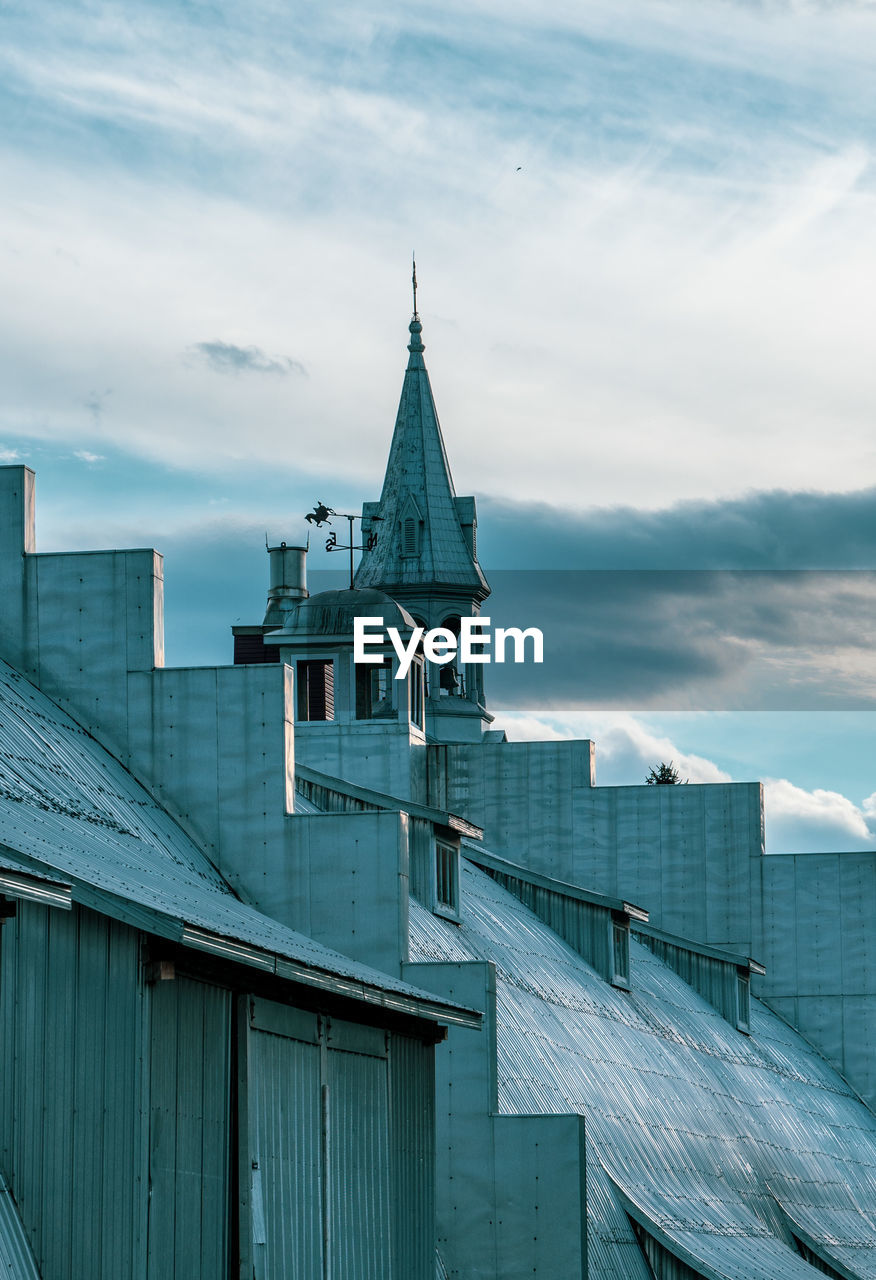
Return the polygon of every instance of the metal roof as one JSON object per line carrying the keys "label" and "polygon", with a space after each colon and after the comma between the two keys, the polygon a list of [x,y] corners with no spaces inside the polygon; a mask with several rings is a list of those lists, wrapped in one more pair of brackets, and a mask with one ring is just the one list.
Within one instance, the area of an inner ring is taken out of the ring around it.
{"label": "metal roof", "polygon": [[113,757],[21,675],[0,661],[0,853],[7,869],[50,871],[72,884],[72,899],[138,927],[285,977],[375,1004],[437,1020],[479,1024],[480,1017],[328,949],[242,903],[195,843]]}
{"label": "metal roof", "polygon": [[[410,325],[409,357],[380,501],[372,516],[381,522],[376,526],[377,540],[373,548],[364,550],[355,578],[356,587],[376,587],[385,590],[402,585],[445,583],[475,590],[484,598],[490,589],[465,540],[458,513],[456,497],[431,386],[422,353],[421,324],[416,316]],[[415,511],[422,528],[419,555],[402,555],[399,528],[408,509]]]}
{"label": "metal roof", "polygon": [[477,868],[464,862],[461,880],[461,926],[452,925],[411,903],[411,958],[418,960],[491,960],[497,971],[497,1050],[500,1112],[519,1114],[577,1112],[587,1117],[589,1243],[591,1275],[625,1279],[649,1273],[632,1261],[630,1217],[701,1275],[718,1280],[811,1280],[813,1271],[791,1244],[789,1222],[800,1223],[799,1236],[839,1270],[860,1277],[876,1277],[876,1119],[846,1084],[805,1041],[757,1000],[751,1000],[751,1036],[739,1034],[701,997],[643,945],[631,942],[632,992],[621,992],[607,983],[523,905]]}
{"label": "metal roof", "polygon": [[11,1192],[0,1171],[0,1275],[6,1280],[40,1280],[37,1268]]}

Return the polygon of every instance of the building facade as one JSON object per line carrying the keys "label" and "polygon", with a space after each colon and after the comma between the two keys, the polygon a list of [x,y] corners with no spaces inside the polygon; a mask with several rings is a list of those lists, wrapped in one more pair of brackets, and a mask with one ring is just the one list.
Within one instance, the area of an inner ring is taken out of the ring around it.
{"label": "building facade", "polygon": [[174,669],[164,666],[162,558],[150,550],[41,555],[35,549],[33,473],[0,467],[0,1272],[17,1278],[146,1277],[337,1280],[447,1276],[468,1280],[581,1277],[597,1280],[803,1280],[814,1275],[876,1277],[876,962],[870,942],[876,902],[876,854],[765,858],[760,786],[596,787],[592,742],[510,743],[492,727],[482,673],[416,656],[404,681],[391,645],[366,669],[353,661],[353,618],[378,617],[409,638],[415,625],[456,630],[490,594],[477,554],[475,500],[456,496],[424,359],[421,319],[413,316],[402,395],[381,498],[363,507],[363,528],[378,532],[349,590],[308,595],[303,549],[272,547],[265,618],[235,629],[232,666]]}

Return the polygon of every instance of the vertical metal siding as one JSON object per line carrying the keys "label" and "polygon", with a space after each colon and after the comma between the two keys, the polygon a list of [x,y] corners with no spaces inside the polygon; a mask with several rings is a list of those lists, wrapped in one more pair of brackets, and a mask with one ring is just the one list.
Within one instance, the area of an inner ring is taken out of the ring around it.
{"label": "vertical metal siding", "polygon": [[228,1215],[230,1040],[230,996],[227,991],[183,978],[158,982],[151,987],[150,1120],[150,1174],[148,1272],[149,1280],[211,1280],[226,1273],[227,1261]]}
{"label": "vertical metal siding", "polygon": [[432,874],[433,824],[425,819],[411,816],[409,829],[410,849],[409,873],[411,894],[427,909],[431,909],[433,899]]}
{"label": "vertical metal siding", "polygon": [[407,1280],[407,1276],[392,1270],[390,1228],[387,1060],[360,1053],[331,1050],[328,1055],[328,1106],[330,1139],[329,1180],[329,1215],[332,1257],[331,1280]]}
{"label": "vertical metal siding", "polygon": [[323,1269],[321,1194],[320,1046],[283,1035],[251,1030],[249,1038],[249,1115],[250,1149],[253,1183],[253,1251],[256,1275],[262,1280],[284,1280],[293,1277],[321,1280]]}
{"label": "vertical metal siding", "polygon": [[434,1049],[408,1037],[394,1034],[391,1039],[390,1071],[391,1143],[391,1197],[393,1244],[396,1274],[402,1280],[430,1280],[435,1268],[435,1161]]}
{"label": "vertical metal siding", "polygon": [[434,1053],[431,1046],[372,1027],[308,1015],[259,998],[250,1002],[247,1087],[250,1162],[253,1176],[253,1253],[257,1280],[285,1280],[291,1276],[330,1280],[431,1280],[434,1264]]}
{"label": "vertical metal siding", "polygon": [[138,944],[135,932],[81,908],[62,913],[35,904],[19,903],[17,918],[4,925],[0,996],[5,1063],[0,1104],[0,1147],[3,1163],[41,1272],[52,1280],[117,1280],[121,1276],[140,1276],[137,1216],[143,1148],[140,1120],[140,999],[138,989]]}

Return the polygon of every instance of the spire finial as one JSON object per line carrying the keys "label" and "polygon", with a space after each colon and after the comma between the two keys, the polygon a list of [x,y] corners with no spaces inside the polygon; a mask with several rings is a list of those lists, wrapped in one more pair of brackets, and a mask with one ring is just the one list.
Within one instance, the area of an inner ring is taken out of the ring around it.
{"label": "spire finial", "polygon": [[408,365],[408,369],[417,368],[424,368],[422,354],[425,348],[421,338],[422,327],[417,308],[417,285],[415,254],[413,258],[412,282],[413,294],[413,313],[409,328],[411,339],[408,348],[411,355]]}

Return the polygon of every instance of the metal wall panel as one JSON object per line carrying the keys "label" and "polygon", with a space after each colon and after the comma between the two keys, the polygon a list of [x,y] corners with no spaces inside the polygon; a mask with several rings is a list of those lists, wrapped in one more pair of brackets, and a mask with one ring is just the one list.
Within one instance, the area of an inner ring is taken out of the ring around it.
{"label": "metal wall panel", "polygon": [[148,1280],[213,1280],[226,1274],[228,1238],[230,1035],[230,994],[225,990],[183,978],[153,983],[149,990],[151,1011]]}
{"label": "metal wall panel", "polygon": [[252,1185],[253,1262],[257,1280],[286,1280],[291,1276],[330,1280],[430,1280],[434,1269],[434,1050],[418,1041],[372,1027],[300,1012],[262,999],[250,999],[248,1024],[247,1117]]}
{"label": "metal wall panel", "polygon": [[135,932],[79,907],[66,912],[20,902],[17,916],[3,926],[0,977],[4,1069],[0,1074],[0,1160],[11,1185],[44,1280],[107,1280],[143,1276],[142,1179],[145,1169],[145,1144],[140,1122],[141,1002],[138,986],[138,940]]}
{"label": "metal wall panel", "polygon": [[331,1280],[403,1280],[403,1275],[391,1266],[392,1251],[390,1226],[387,1061],[367,1054],[333,1050],[328,1052],[328,1213],[330,1228]]}
{"label": "metal wall panel", "polygon": [[[254,1267],[258,1280],[281,1280],[298,1276],[316,1279],[323,1277],[321,1087],[321,1050],[315,1035],[302,1028],[308,1039],[293,1038],[297,1028],[289,1022],[284,1030],[278,1018],[275,1034],[251,1028],[249,1038],[249,1135],[252,1172],[252,1226]],[[301,1015],[301,1022],[308,1021],[315,1032],[317,1020],[314,1015]]]}
{"label": "metal wall panel", "polygon": [[408,1037],[394,1034],[391,1038],[390,1082],[391,1130],[391,1199],[394,1258],[398,1280],[430,1280],[434,1267],[435,1246],[434,1049]]}

